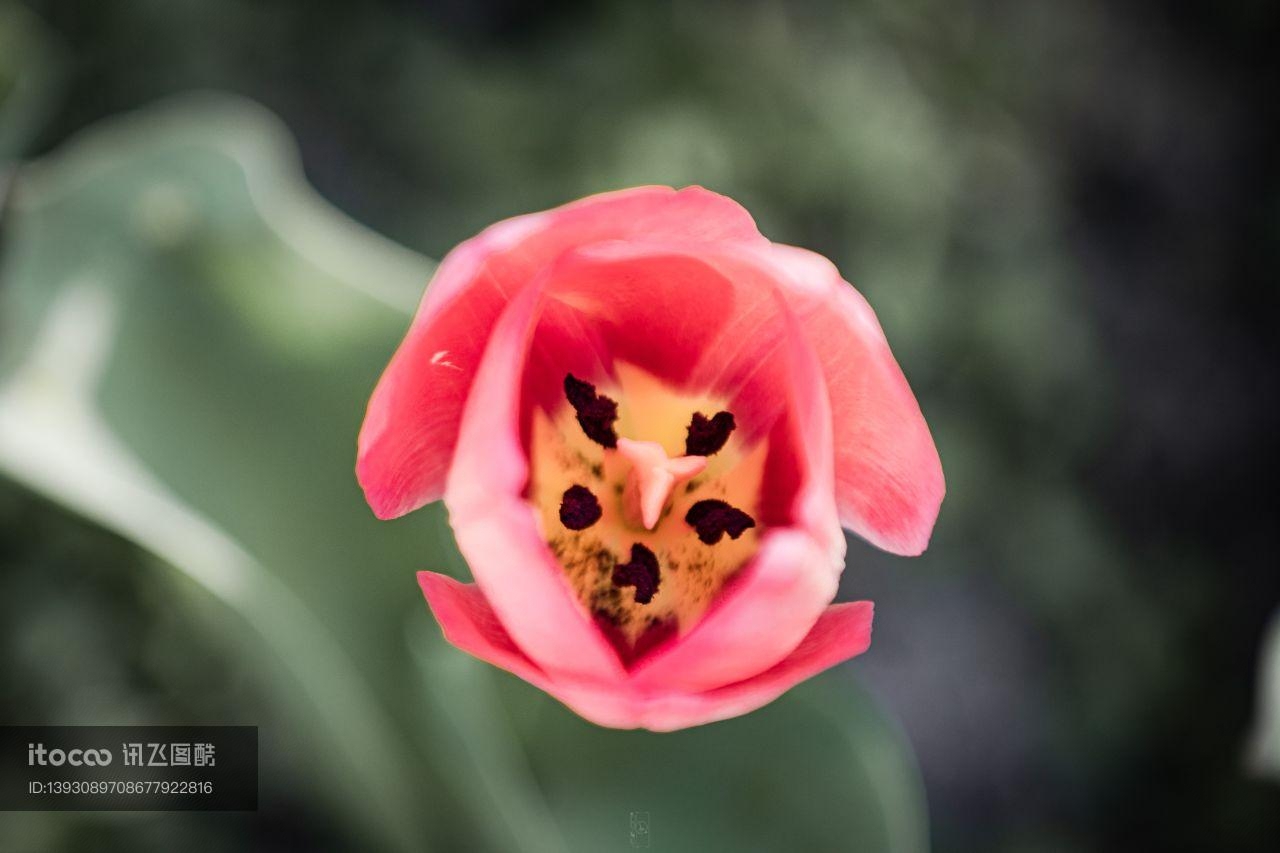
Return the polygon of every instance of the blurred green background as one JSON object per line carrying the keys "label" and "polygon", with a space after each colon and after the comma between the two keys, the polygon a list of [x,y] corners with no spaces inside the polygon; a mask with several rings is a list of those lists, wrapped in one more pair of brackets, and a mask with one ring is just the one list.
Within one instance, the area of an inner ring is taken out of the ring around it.
{"label": "blurred green background", "polygon": [[[518,3],[513,0],[361,3],[124,0],[0,3],[0,721],[8,723],[243,723],[261,726],[260,810],[255,813],[0,813],[0,851],[198,851],[627,850],[631,812],[650,813],[652,849],[926,851],[1271,850],[1280,829],[1280,639],[1266,637],[1280,594],[1273,554],[1274,333],[1280,207],[1270,98],[1275,10],[1262,1],[1186,6],[981,2]],[[873,649],[748,717],[669,735],[596,729],[537,691],[446,646],[420,598],[413,572],[424,567],[468,576],[438,505],[391,524],[373,520],[353,479],[354,440],[368,394],[405,328],[435,258],[495,219],[636,183],[703,184],[745,203],[768,236],[827,253],[872,301],[935,433],[949,491],[930,552],[908,562],[852,540],[840,597],[877,600]]]}

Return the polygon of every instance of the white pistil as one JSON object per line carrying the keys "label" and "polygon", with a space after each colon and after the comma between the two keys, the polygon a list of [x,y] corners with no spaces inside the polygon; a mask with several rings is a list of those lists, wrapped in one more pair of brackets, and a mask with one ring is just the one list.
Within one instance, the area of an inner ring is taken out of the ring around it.
{"label": "white pistil", "polygon": [[668,457],[661,444],[649,441],[637,441],[620,437],[617,443],[617,451],[631,463],[623,498],[623,511],[628,523],[652,530],[657,524],[675,486],[695,477],[706,468],[708,458],[701,456]]}

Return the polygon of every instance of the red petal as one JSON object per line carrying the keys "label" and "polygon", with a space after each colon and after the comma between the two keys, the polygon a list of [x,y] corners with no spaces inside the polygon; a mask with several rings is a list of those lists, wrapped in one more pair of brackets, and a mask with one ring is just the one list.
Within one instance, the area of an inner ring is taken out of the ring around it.
{"label": "red petal", "polygon": [[792,687],[828,668],[865,652],[870,643],[874,606],[869,600],[831,605],[824,611],[808,633],[790,654],[770,668],[742,681],[701,693],[600,691],[583,684],[552,684],[544,688],[582,716],[601,725],[623,728],[641,727],[657,731],[669,731],[726,719],[750,712],[772,701]]}
{"label": "red petal", "polygon": [[555,681],[535,665],[515,644],[477,586],[430,572],[419,572],[419,583],[448,641],[465,652],[512,673],[556,697],[585,718],[602,725],[623,728],[641,727],[664,731],[698,725],[747,713],[771,701],[794,685],[834,665],[864,652],[870,644],[873,604],[867,601],[832,605],[825,610],[809,632],[788,656],[764,672],[727,686],[699,693],[637,691],[630,684],[600,685],[575,680]]}
{"label": "red petal", "polygon": [[512,295],[568,249],[603,241],[641,236],[685,243],[762,241],[749,214],[733,201],[695,186],[678,191],[665,187],[642,187],[586,198],[563,207],[500,222],[450,252],[437,271],[407,335],[385,371],[372,396],[358,442],[357,476],[374,511],[381,518],[394,518],[441,497],[456,443],[461,414],[492,326]]}
{"label": "red petal", "polygon": [[842,523],[877,546],[901,555],[916,555],[926,549],[945,490],[940,460],[927,424],[870,306],[824,257],[790,246],[773,246],[772,258],[784,274],[782,279],[792,305],[826,375],[834,429],[836,497]]}
{"label": "red petal", "polygon": [[418,573],[419,584],[447,640],[455,646],[480,659],[511,672],[532,683],[545,689],[549,679],[515,644],[494,613],[489,603],[475,584],[465,584],[445,575],[424,571]]}
{"label": "red petal", "polygon": [[533,509],[522,496],[530,466],[519,433],[520,390],[528,354],[528,342],[549,272],[524,289],[502,314],[489,341],[463,415],[456,456],[446,484],[446,502],[458,544],[485,596],[518,646],[548,674],[611,681],[621,677],[623,671],[616,653],[578,602],[563,571],[545,542]]}

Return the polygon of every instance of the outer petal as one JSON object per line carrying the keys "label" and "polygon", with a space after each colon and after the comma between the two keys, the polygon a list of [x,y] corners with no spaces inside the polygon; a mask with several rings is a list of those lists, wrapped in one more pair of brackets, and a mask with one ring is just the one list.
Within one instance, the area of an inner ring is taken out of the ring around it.
{"label": "outer petal", "polygon": [[877,546],[902,555],[917,555],[926,548],[946,489],[938,453],[917,402],[868,303],[823,256],[795,247],[774,245],[769,260],[781,272],[780,279],[826,376],[834,429],[836,497],[842,523]]}
{"label": "outer petal", "polygon": [[873,604],[867,601],[830,605],[795,649],[786,657],[764,672],[727,686],[699,693],[637,691],[627,684],[604,690],[586,683],[551,679],[517,648],[478,588],[439,574],[420,571],[418,580],[447,640],[464,651],[508,671],[556,697],[584,718],[605,726],[621,728],[645,727],[661,732],[738,716],[765,705],[793,686],[834,665],[864,652],[870,644]]}
{"label": "outer petal", "polygon": [[576,601],[572,589],[539,530],[534,512],[522,495],[528,475],[528,463],[518,430],[522,380],[533,323],[539,312],[550,269],[521,292],[499,319],[477,372],[475,385],[463,416],[455,459],[448,476],[445,499],[458,545],[483,592],[516,644],[551,677],[584,678],[613,683],[625,675],[617,654]]}
{"label": "outer petal", "polygon": [[426,571],[418,573],[419,583],[446,639],[456,647],[482,660],[508,671],[557,698],[583,717],[601,725],[619,728],[633,728],[639,725],[641,708],[627,685],[584,687],[571,680],[557,684],[517,647],[483,593],[476,584],[465,584],[443,575]]}
{"label": "outer petal", "polygon": [[638,725],[657,731],[667,731],[729,718],[752,711],[770,702],[795,685],[834,665],[865,652],[870,643],[874,607],[870,600],[830,605],[823,613],[797,647],[785,658],[769,669],[743,681],[699,694],[656,697],[646,702],[638,718]]}
{"label": "outer petal", "polygon": [[665,187],[642,187],[587,198],[560,208],[500,222],[450,252],[437,271],[409,331],[372,395],[358,444],[357,476],[374,511],[381,518],[393,518],[441,497],[462,414],[490,330],[512,295],[565,250],[599,241],[640,235],[689,243],[764,242],[748,213],[733,201],[695,186],[678,191]]}
{"label": "outer petal", "polygon": [[371,397],[359,437],[356,472],[369,504],[378,518],[394,518],[440,498],[455,444],[459,420],[490,331],[516,283],[488,273],[499,257],[514,252],[532,234],[546,227],[540,213],[499,222],[451,251],[440,264],[424,296],[410,330],[389,363]]}
{"label": "outer petal", "polygon": [[514,643],[494,613],[490,604],[476,585],[463,583],[442,574],[424,571],[418,573],[419,584],[447,640],[457,647],[480,659],[506,670],[545,690],[550,685],[547,677]]}
{"label": "outer petal", "polygon": [[748,678],[778,663],[799,644],[836,593],[840,567],[839,554],[824,553],[813,538],[796,530],[770,530],[756,555],[737,581],[722,591],[719,599],[690,633],[647,655],[631,672],[639,689],[687,692],[705,691]]}
{"label": "outer petal", "polygon": [[631,673],[639,688],[700,691],[739,681],[774,666],[802,641],[836,593],[845,548],[832,499],[831,422],[826,393],[813,352],[783,300],[775,295],[785,337],[773,357],[789,369],[778,374],[778,386],[768,389],[776,400],[786,400],[791,430],[775,430],[774,441],[789,442],[799,484],[787,513],[795,526],[767,532],[758,553],[688,635],[652,653]]}

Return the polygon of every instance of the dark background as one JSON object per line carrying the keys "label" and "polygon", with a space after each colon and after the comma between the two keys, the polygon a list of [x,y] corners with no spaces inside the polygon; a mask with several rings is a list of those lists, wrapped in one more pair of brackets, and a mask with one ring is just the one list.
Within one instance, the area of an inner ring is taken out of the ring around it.
{"label": "dark background", "polygon": [[[495,219],[634,183],[701,183],[741,200],[770,237],[825,252],[872,301],[938,439],[950,490],[930,553],[916,562],[891,559],[853,541],[842,596],[877,600],[877,635],[871,653],[848,669],[902,725],[923,771],[934,850],[1271,850],[1280,834],[1280,788],[1247,770],[1266,627],[1280,600],[1274,554],[1275,357],[1280,235],[1274,5],[1262,2],[1168,5],[1024,2],[777,3],[245,2],[34,2],[55,71],[24,157],[44,155],[99,120],[193,88],[240,92],[276,112],[298,140],[307,179],[337,208],[398,242],[435,258]],[[75,700],[78,667],[110,672],[115,704],[177,721],[271,713],[225,651],[178,626],[171,606],[136,572],[134,548],[10,482],[0,485],[0,641],[6,668],[0,718],[21,723],[60,719]],[[338,820],[265,769],[268,807],[242,822],[42,829],[50,849],[158,849],[199,829],[198,849],[365,849]],[[55,666],[35,678],[17,662],[54,609],[78,633],[61,635]]]}

